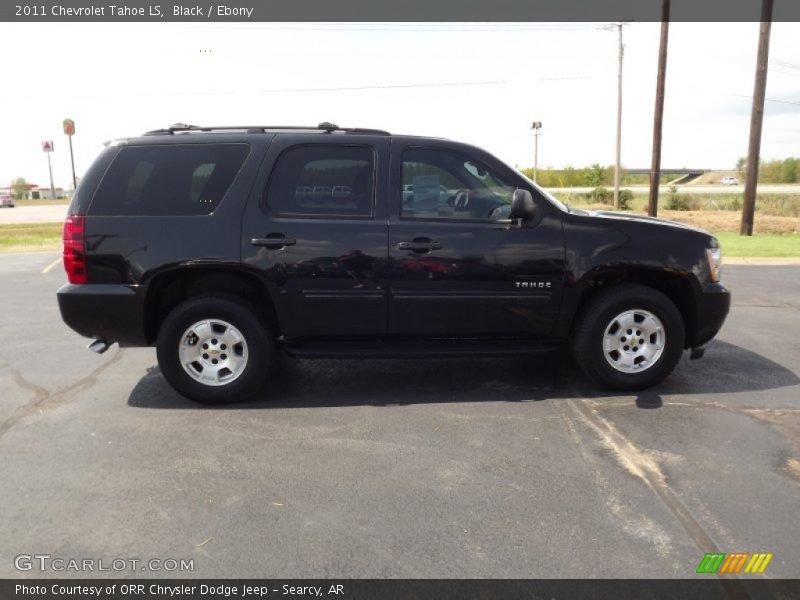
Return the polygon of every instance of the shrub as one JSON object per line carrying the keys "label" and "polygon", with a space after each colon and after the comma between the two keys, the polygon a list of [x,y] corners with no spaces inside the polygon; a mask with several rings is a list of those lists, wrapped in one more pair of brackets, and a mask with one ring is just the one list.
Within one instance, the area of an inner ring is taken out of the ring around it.
{"label": "shrub", "polygon": [[628,189],[621,189],[619,195],[619,208],[622,210],[630,210],[631,208],[630,202],[633,198],[633,194],[632,190]]}
{"label": "shrub", "polygon": [[678,192],[678,187],[674,185],[669,187],[669,192],[667,206],[668,210],[676,210],[683,211],[688,210],[688,204],[685,198],[681,196]]}
{"label": "shrub", "polygon": [[685,197],[677,194],[669,197],[667,208],[670,210],[681,211],[688,211],[689,209],[688,204]]}
{"label": "shrub", "polygon": [[587,197],[594,202],[609,204],[613,196],[612,192],[606,188],[602,186],[596,186],[592,191],[587,194]]}
{"label": "shrub", "polygon": [[691,194],[684,194],[682,196],[685,201],[687,206],[687,210],[696,211],[703,209],[702,202],[700,199]]}
{"label": "shrub", "polygon": [[670,194],[667,207],[669,210],[684,211],[697,211],[702,209],[702,202],[697,198],[689,194]]}

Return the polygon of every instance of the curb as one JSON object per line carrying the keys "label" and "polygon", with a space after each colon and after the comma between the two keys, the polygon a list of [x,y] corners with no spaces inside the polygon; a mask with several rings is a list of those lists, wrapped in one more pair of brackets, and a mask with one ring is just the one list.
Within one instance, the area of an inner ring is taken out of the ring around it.
{"label": "curb", "polygon": [[800,257],[723,257],[723,265],[752,265],[775,266],[783,266],[800,265]]}

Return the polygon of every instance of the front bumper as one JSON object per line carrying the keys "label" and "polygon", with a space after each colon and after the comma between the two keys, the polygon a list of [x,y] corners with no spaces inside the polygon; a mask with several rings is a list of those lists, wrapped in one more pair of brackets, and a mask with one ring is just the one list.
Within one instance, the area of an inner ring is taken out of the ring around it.
{"label": "front bumper", "polygon": [[57,291],[57,298],[62,318],[67,325],[82,336],[104,340],[110,344],[116,342],[121,346],[147,346],[144,320],[145,290],[140,286],[101,284],[66,284]]}
{"label": "front bumper", "polygon": [[699,347],[711,340],[720,330],[730,309],[731,297],[730,291],[722,283],[708,283],[698,298],[697,327],[691,347]]}

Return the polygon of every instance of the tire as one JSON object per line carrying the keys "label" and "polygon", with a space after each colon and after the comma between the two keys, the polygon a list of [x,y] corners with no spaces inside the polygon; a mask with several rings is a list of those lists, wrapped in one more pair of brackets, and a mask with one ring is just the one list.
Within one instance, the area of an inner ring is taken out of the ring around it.
{"label": "tire", "polygon": [[238,299],[219,296],[208,296],[187,300],[171,311],[160,326],[157,342],[157,358],[162,373],[171,386],[184,397],[203,404],[224,404],[245,400],[261,389],[265,381],[275,353],[273,337],[266,323],[257,316],[254,309]]}
{"label": "tire", "polygon": [[658,290],[638,284],[620,284],[599,292],[582,312],[572,330],[572,351],[577,363],[587,375],[605,387],[618,390],[641,390],[659,383],[673,371],[681,357],[685,341],[685,328],[681,313],[670,299]]}

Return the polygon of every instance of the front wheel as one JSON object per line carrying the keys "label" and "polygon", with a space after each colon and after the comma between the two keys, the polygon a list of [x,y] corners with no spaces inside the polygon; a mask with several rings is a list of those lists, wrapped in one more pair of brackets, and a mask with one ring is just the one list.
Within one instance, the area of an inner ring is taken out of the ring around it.
{"label": "front wheel", "polygon": [[257,392],[264,383],[273,354],[273,339],[267,327],[249,306],[234,299],[219,297],[201,297],[186,301],[175,308],[165,319],[159,332],[157,343],[157,355],[160,368],[167,381],[182,395],[197,402],[210,404],[234,402],[248,398]]}
{"label": "front wheel", "polygon": [[655,289],[635,284],[622,284],[599,292],[580,316],[573,330],[572,349],[577,362],[585,373],[606,387],[623,390],[635,390],[647,388],[661,381],[671,373],[680,359],[685,342],[685,328],[680,311],[667,296]]}

